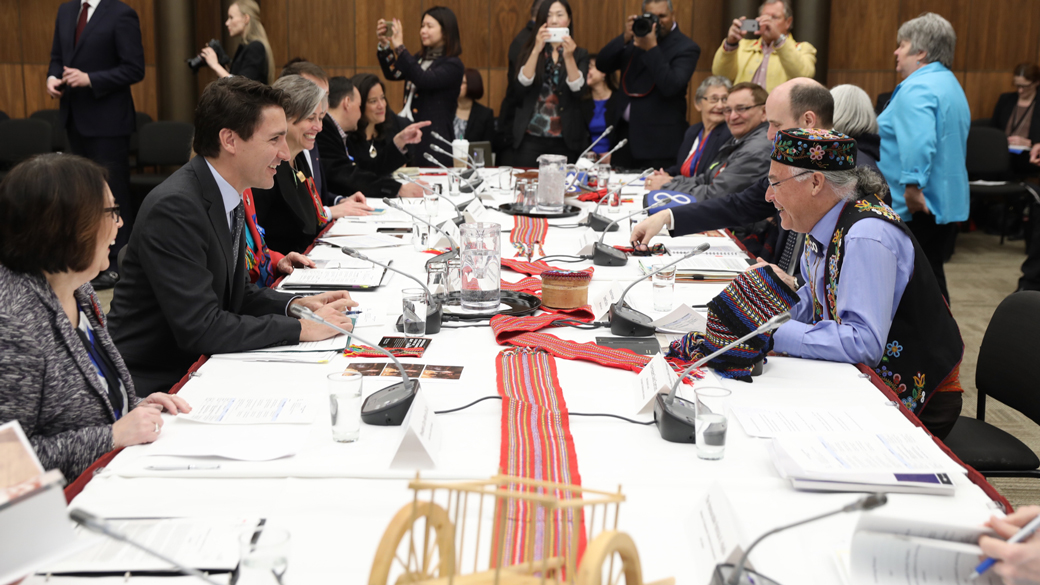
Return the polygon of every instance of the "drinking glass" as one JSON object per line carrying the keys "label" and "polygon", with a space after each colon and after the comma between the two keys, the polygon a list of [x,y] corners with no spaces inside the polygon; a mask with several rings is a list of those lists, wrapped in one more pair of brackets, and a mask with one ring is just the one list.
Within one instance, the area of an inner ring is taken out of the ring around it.
{"label": "drinking glass", "polygon": [[444,301],[447,297],[449,283],[448,278],[448,266],[446,261],[434,259],[430,259],[425,265],[427,273],[427,285],[436,300]]}
{"label": "drinking glass", "polygon": [[240,548],[240,559],[237,581],[238,585],[280,585],[284,574],[287,568],[287,563],[290,546],[290,535],[287,530],[268,527],[264,527],[261,532],[248,531],[243,533],[239,538]]}
{"label": "drinking glass", "polygon": [[472,161],[478,172],[485,167],[484,153],[484,149],[475,149],[472,154]]}
{"label": "drinking glass", "polygon": [[425,290],[418,288],[402,289],[403,331],[406,337],[420,337],[426,335],[426,325],[428,301]]}
{"label": "drinking glass", "polygon": [[511,191],[513,187],[513,167],[506,166],[498,167],[498,188]]}
{"label": "drinking glass", "polygon": [[332,373],[327,376],[330,406],[332,433],[334,441],[348,443],[357,441],[359,437],[363,376],[355,370],[348,369],[341,372]]}
{"label": "drinking glass", "polygon": [[461,272],[462,276],[461,305],[463,310],[482,312],[494,311],[498,309],[500,304],[501,234],[501,226],[496,223],[466,223],[461,226]]}
{"label": "drinking glass", "polygon": [[[672,309],[676,271],[676,267],[672,266],[652,275],[654,311],[661,312],[667,312]],[[653,270],[660,268],[664,263],[658,263],[651,266]]]}
{"label": "drinking glass", "polygon": [[706,387],[695,387],[696,403],[696,419],[695,423],[697,452],[698,457],[702,459],[713,460],[721,459],[724,454],[727,428],[726,407],[731,391],[725,388],[705,386]]}
{"label": "drinking glass", "polygon": [[[431,237],[435,232],[430,225],[419,220],[413,217],[413,236],[412,241],[414,249],[421,252],[429,248],[431,243]],[[432,223],[435,218],[426,211],[425,205],[416,205],[412,211],[418,216],[427,221]]]}
{"label": "drinking glass", "polygon": [[431,193],[425,193],[423,197],[424,208],[427,214],[434,218],[436,218],[440,210],[440,194],[433,192]]}

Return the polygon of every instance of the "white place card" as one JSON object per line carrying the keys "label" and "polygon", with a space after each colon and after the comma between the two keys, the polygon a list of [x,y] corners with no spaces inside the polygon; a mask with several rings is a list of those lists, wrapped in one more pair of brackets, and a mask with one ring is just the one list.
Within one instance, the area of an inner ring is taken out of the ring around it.
{"label": "white place card", "polygon": [[613,281],[609,289],[596,297],[590,304],[597,321],[603,319],[607,314],[611,305],[617,301],[622,294],[624,289],[619,282]]}
{"label": "white place card", "polygon": [[577,254],[580,255],[585,255],[592,254],[594,249],[594,245],[599,239],[599,234],[591,228],[587,228],[581,235],[580,233],[578,240],[581,247]]}
{"label": "white place card", "polygon": [[467,223],[473,223],[488,222],[493,220],[489,216],[489,211],[478,198],[474,198],[464,209],[463,213]]}
{"label": "white place card", "polygon": [[441,444],[442,432],[438,425],[434,411],[425,400],[423,392],[419,390],[413,400],[402,426],[404,430],[399,444],[390,465],[391,469],[436,469],[438,456]]}
{"label": "white place card", "polygon": [[[441,229],[455,242],[458,243],[461,239],[460,230],[453,220],[449,220],[440,225]],[[439,232],[435,232],[435,236],[437,239],[431,244],[430,248],[449,248],[452,244],[444,235]]]}
{"label": "white place card", "polygon": [[634,385],[635,414],[645,414],[653,411],[656,395],[660,393],[668,393],[673,383],[677,380],[678,376],[661,354],[656,354],[640,373]]}

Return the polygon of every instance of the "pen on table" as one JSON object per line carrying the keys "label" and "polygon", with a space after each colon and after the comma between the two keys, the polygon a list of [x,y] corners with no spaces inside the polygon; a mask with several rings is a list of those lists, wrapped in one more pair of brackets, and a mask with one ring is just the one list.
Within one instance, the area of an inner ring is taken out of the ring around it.
{"label": "pen on table", "polygon": [[149,466],[144,469],[154,471],[170,471],[193,470],[213,470],[220,469],[220,465],[195,465],[190,465],[157,466]]}
{"label": "pen on table", "polygon": [[[1040,526],[1040,514],[1021,529],[1006,542],[1012,544],[1017,543],[1027,538],[1037,531]],[[975,579],[980,576],[992,567],[998,560],[988,557],[975,568],[969,579]]]}

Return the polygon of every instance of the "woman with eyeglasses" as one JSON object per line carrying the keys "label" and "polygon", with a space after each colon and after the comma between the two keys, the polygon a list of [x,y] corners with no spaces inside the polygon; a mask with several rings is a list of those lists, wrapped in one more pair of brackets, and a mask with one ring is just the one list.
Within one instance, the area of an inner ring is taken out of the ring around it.
{"label": "woman with eyeglasses", "polygon": [[122,222],[103,168],[84,158],[66,154],[46,154],[18,164],[0,183],[0,422],[18,420],[45,469],[58,468],[70,482],[100,456],[113,449],[155,441],[162,429],[162,410],[175,414],[192,410],[182,398],[157,392],[142,400],[137,398],[131,378],[106,329],[106,318],[90,281],[109,266],[109,249]]}
{"label": "woman with eyeglasses", "polygon": [[1025,150],[1011,155],[1012,169],[1019,174],[1037,174],[1037,167],[1029,164],[1029,149],[1035,144],[1040,143],[1040,109],[1037,105],[1038,86],[1040,86],[1040,67],[1033,63],[1024,62],[1017,65],[1013,71],[1013,84],[1016,91],[1000,94],[990,122],[992,126],[1002,130],[1007,134],[1009,146]]}

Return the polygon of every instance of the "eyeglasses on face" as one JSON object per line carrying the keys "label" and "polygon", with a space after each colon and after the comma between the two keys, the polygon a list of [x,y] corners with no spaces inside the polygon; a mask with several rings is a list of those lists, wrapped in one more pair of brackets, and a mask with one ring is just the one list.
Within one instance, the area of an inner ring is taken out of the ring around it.
{"label": "eyeglasses on face", "polygon": [[780,184],[784,182],[804,175],[813,173],[815,171],[807,170],[800,173],[793,175],[790,177],[773,182],[769,182],[769,187],[775,191],[777,191]]}
{"label": "eyeglasses on face", "polygon": [[724,95],[722,96],[718,96],[704,97],[700,98],[702,102],[706,102],[713,105],[719,103],[726,103],[728,97]]}
{"label": "eyeglasses on face", "polygon": [[116,206],[104,208],[102,212],[111,214],[114,221],[119,221],[121,214],[121,209],[117,204]]}
{"label": "eyeglasses on face", "polygon": [[727,116],[735,112],[740,115],[744,114],[748,111],[754,108],[764,106],[764,104],[755,104],[748,106],[736,106],[731,108],[729,107],[723,109],[723,114]]}

